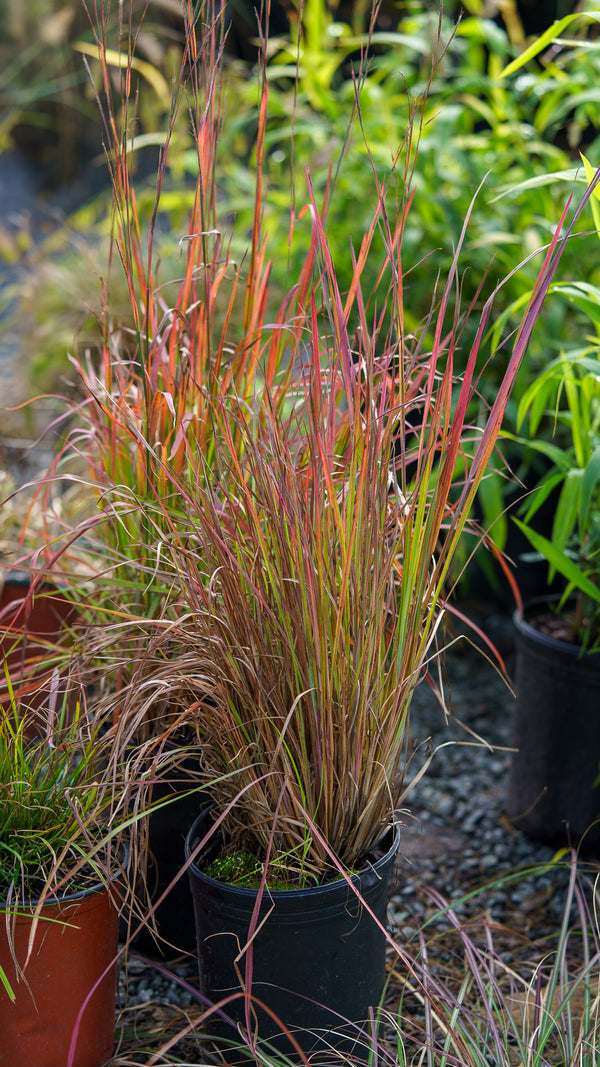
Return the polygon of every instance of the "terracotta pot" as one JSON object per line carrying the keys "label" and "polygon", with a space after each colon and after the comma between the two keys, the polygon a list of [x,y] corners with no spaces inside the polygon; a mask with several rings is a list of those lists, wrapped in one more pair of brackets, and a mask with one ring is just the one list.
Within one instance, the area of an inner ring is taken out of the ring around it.
{"label": "terracotta pot", "polygon": [[[7,976],[17,999],[12,1002],[0,982],[0,1066],[10,1067],[66,1067],[78,1015],[89,994],[94,990],[83,1011],[75,1045],[73,1067],[101,1067],[112,1055],[114,1042],[116,969],[114,961],[118,948],[118,892],[113,885],[109,890],[102,886],[63,898],[59,903],[43,905],[35,934],[31,956],[25,968],[25,981],[18,981],[5,926],[6,914],[0,911],[0,966]],[[32,927],[31,913],[23,913],[16,918],[14,945],[16,957],[21,967],[25,964]]]}
{"label": "terracotta pot", "polygon": [[[27,571],[9,571],[0,592],[0,656],[8,668],[16,702],[31,711],[31,723],[28,733],[43,732],[44,724],[35,725],[36,710],[47,705],[53,671],[39,666],[48,655],[48,643],[55,644],[64,628],[74,623],[77,616],[76,606],[62,595],[58,587],[47,582],[41,585],[30,598],[30,579]],[[3,669],[0,678],[0,704],[6,705],[10,702]]]}

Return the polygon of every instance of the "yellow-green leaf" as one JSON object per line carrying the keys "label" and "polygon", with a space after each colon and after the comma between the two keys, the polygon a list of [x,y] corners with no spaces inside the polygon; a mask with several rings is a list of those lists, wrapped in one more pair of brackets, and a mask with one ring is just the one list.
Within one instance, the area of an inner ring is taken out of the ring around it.
{"label": "yellow-green leaf", "polygon": [[170,100],[170,88],[162,74],[151,64],[135,57],[129,56],[111,49],[102,50],[96,46],[83,41],[75,42],[73,47],[82,54],[88,55],[96,59],[101,60],[104,54],[107,63],[111,66],[124,69],[128,67],[135,70],[145,78],[164,102],[168,104]]}
{"label": "yellow-green leaf", "polygon": [[551,566],[565,577],[575,587],[594,600],[600,603],[600,589],[584,574],[575,561],[546,538],[532,530],[519,520],[515,518],[513,521],[529,540],[535,550],[545,557]]}
{"label": "yellow-green leaf", "polygon": [[500,74],[500,77],[506,77],[518,70],[556,40],[573,21],[579,18],[589,18],[595,21],[600,21],[600,14],[590,12],[580,13],[575,12],[562,18],[554,23],[522,53],[506,66]]}
{"label": "yellow-green leaf", "polygon": [[[597,201],[600,201],[600,189],[596,186],[593,190],[590,198],[590,202],[595,228],[598,235],[600,238],[600,207]],[[590,185],[595,175],[595,170],[587,158],[580,151],[580,155],[583,163],[587,181]]]}

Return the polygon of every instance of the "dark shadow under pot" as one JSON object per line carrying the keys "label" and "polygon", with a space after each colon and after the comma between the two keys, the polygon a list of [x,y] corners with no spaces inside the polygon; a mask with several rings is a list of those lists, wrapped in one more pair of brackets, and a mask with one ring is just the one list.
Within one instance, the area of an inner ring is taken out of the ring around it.
{"label": "dark shadow under pot", "polygon": [[[207,797],[197,786],[194,775],[199,761],[197,755],[185,759],[173,774],[153,784],[149,800],[156,805],[147,815],[147,836],[146,891],[141,880],[136,890],[139,908],[144,914],[150,905],[157,905],[154,912],[154,930],[150,921],[137,932],[131,941],[131,947],[152,959],[170,959],[183,954],[196,954],[196,944],[193,906],[188,875],[182,871],[185,860],[185,841],[187,828],[197,816]],[[127,936],[127,928],[123,919],[121,935],[124,940]],[[131,920],[134,931],[139,922],[133,915]],[[170,885],[169,891],[162,902],[157,903]]]}

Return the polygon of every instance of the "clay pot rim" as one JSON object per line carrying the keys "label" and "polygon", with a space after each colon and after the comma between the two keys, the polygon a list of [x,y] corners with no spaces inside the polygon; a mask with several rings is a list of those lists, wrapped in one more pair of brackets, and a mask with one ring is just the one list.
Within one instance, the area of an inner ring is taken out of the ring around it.
{"label": "clay pot rim", "polygon": [[[58,894],[50,893],[41,904],[41,908],[54,908],[73,903],[90,896],[110,890],[113,885],[125,877],[130,859],[130,849],[126,842],[122,842],[121,846],[123,858],[119,864],[118,869],[114,871],[104,880],[100,878],[96,881],[90,880],[90,884],[81,889]],[[0,900],[0,915],[13,914],[32,914],[40,905],[40,897],[28,902],[17,898],[9,904],[4,900]]]}

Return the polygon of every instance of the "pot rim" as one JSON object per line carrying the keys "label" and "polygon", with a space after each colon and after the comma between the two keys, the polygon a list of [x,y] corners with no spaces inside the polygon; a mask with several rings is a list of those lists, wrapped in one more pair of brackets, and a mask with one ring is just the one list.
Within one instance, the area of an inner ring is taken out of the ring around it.
{"label": "pot rim", "polygon": [[[31,587],[32,576],[34,573],[31,569],[23,568],[11,568],[4,571],[0,568],[0,591],[8,586],[13,586],[25,592]],[[44,578],[38,582],[38,591],[46,595],[57,594],[68,591],[69,586],[65,581],[61,582]]]}
{"label": "pot rim", "polygon": [[544,633],[528,622],[526,617],[528,610],[538,607],[550,606],[557,603],[561,600],[561,594],[535,597],[525,602],[522,607],[514,610],[512,617],[513,623],[518,632],[544,646],[580,660],[593,660],[599,663],[600,652],[585,652],[581,645],[559,639]]}
{"label": "pot rim", "polygon": [[[374,871],[378,874],[381,868],[385,867],[397,853],[400,847],[401,827],[400,821],[396,817],[379,840],[383,841],[389,832],[393,835],[392,844],[385,854],[346,878],[341,876],[322,885],[308,886],[303,888],[271,889],[265,886],[265,895],[270,899],[292,900],[297,897],[302,897],[313,889],[323,894],[339,890],[340,886],[350,881],[359,885],[361,877]],[[258,890],[242,886],[236,886],[210,876],[192,860],[188,869],[214,888],[226,886],[242,896],[251,899],[257,898]],[[194,845],[194,838],[197,825],[205,815],[208,809],[204,808],[194,821],[185,839],[185,858],[189,861]],[[379,842],[375,842],[372,848],[375,848]]]}
{"label": "pot rim", "polygon": [[[117,870],[113,871],[106,880],[99,879],[82,889],[58,895],[51,893],[41,903],[41,908],[61,907],[78,901],[90,896],[109,890],[117,882],[124,878],[130,861],[130,850],[128,845],[124,840],[121,844],[122,854],[122,859]],[[17,898],[9,904],[5,900],[0,900],[0,915],[26,914],[30,916],[40,905],[40,897],[27,903]]]}

